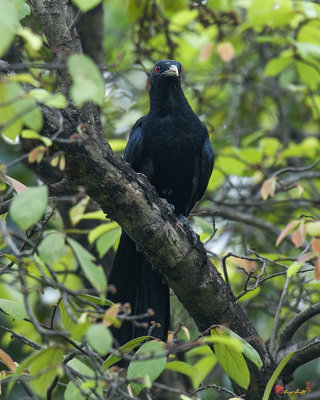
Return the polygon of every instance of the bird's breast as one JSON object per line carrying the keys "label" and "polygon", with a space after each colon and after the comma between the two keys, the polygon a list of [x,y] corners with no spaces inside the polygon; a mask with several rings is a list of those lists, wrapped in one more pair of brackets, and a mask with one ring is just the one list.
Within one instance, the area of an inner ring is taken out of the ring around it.
{"label": "bird's breast", "polygon": [[181,213],[185,207],[184,204],[179,205],[180,199],[189,199],[192,188],[192,180],[197,173],[197,168],[199,168],[199,160],[204,139],[203,132],[200,121],[186,121],[180,118],[175,117],[154,121],[150,130],[145,130],[144,134],[145,154],[146,165],[152,165],[152,173],[148,177],[156,189],[160,197],[164,197],[177,208],[181,208]]}

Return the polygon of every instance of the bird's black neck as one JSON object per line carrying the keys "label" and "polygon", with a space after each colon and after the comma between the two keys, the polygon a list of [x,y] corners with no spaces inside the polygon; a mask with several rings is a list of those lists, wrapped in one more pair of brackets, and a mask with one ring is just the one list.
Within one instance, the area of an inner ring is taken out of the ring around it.
{"label": "bird's black neck", "polygon": [[155,87],[151,87],[150,92],[150,108],[149,115],[160,117],[164,117],[169,114],[179,114],[188,112],[190,113],[191,108],[184,94],[179,82],[170,82],[164,83]]}

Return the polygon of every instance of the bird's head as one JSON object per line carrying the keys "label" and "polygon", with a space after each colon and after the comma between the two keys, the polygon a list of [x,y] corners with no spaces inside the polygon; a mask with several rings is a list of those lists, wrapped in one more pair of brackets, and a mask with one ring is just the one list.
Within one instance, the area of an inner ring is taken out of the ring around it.
{"label": "bird's head", "polygon": [[173,60],[159,60],[155,65],[151,73],[150,78],[150,84],[151,88],[160,85],[168,83],[173,83],[180,84],[181,78],[182,66],[180,62]]}

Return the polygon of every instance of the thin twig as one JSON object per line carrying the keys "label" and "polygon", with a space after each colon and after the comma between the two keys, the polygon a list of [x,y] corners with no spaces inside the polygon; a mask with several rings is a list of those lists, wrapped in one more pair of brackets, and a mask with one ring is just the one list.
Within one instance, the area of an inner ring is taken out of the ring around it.
{"label": "thin twig", "polygon": [[288,289],[289,281],[290,279],[288,275],[286,275],[286,279],[284,287],[281,296],[276,312],[273,327],[272,333],[270,339],[269,350],[271,354],[273,354],[275,350],[275,340],[280,314],[284,299],[286,295]]}

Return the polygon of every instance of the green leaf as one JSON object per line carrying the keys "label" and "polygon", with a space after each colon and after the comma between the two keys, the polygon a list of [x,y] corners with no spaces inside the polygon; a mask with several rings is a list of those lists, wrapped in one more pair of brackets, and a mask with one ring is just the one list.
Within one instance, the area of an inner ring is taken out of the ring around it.
{"label": "green leaf", "polygon": [[186,8],[174,14],[170,20],[170,24],[169,29],[171,29],[175,31],[175,32],[179,32],[183,31],[185,26],[189,24],[191,22],[195,20],[198,14],[198,10],[191,10],[187,8]]}
{"label": "green leaf", "polygon": [[312,252],[307,252],[299,257],[296,261],[291,264],[287,270],[287,274],[289,278],[296,274],[301,268],[305,262],[309,261],[310,259],[315,258],[316,255]]}
{"label": "green leaf", "polygon": [[39,245],[38,248],[39,255],[42,260],[49,265],[52,266],[60,259],[64,246],[65,242],[65,238],[62,234],[58,232],[53,232],[55,233],[51,233],[42,240]]}
{"label": "green leaf", "polygon": [[96,210],[98,211],[89,212],[82,215],[78,217],[78,220],[94,219],[101,220],[106,220],[106,216],[104,212],[101,210]]}
{"label": "green leaf", "polygon": [[20,36],[26,41],[33,51],[38,51],[41,49],[42,45],[42,40],[40,36],[32,32],[30,29],[26,28],[20,28],[17,33]]}
{"label": "green leaf", "polygon": [[26,369],[28,369],[30,373],[30,381],[28,378],[28,382],[33,390],[38,394],[42,396],[45,393],[55,377],[59,373],[59,369],[63,358],[64,352],[61,348],[55,347],[50,347],[34,352],[20,364],[15,372],[11,377],[12,381],[8,384],[8,392],[10,392],[16,379],[23,374]]}
{"label": "green leaf", "polygon": [[24,138],[41,140],[46,146],[51,146],[52,144],[52,143],[51,139],[48,138],[40,135],[40,134],[32,130],[23,130],[21,133],[21,137]]}
{"label": "green leaf", "polygon": [[[14,140],[20,133],[23,125],[21,119],[15,119],[16,112],[11,105],[4,105],[0,107],[0,124],[6,127],[1,129],[1,133],[5,136],[12,140]],[[6,104],[8,103],[10,104],[8,92],[8,88],[10,84],[6,83],[0,83],[0,103]],[[12,122],[8,125],[9,120]]]}
{"label": "green leaf", "polygon": [[263,396],[262,400],[268,400],[270,396],[271,392],[272,389],[277,379],[285,366],[295,353],[296,352],[291,352],[293,353],[289,353],[279,364],[273,373],[271,377],[266,386]]}
{"label": "green leaf", "polygon": [[[59,307],[62,323],[65,329],[69,331],[70,331],[74,328],[76,324],[75,323],[70,316],[64,304],[64,302],[62,299],[59,303]],[[76,318],[78,317],[78,314],[74,311],[72,307],[70,307],[70,303],[69,301],[69,306],[71,310]]]}
{"label": "green leaf", "polygon": [[[217,359],[227,375],[241,387],[247,389],[250,383],[250,373],[245,360],[242,354],[245,351],[243,342],[240,337],[230,330],[224,327],[219,326],[211,330],[211,336],[214,346],[214,351]],[[247,349],[247,354],[251,357],[253,356]]]}
{"label": "green leaf", "polygon": [[121,139],[109,139],[108,142],[110,146],[114,152],[122,152],[124,151],[127,144],[127,140]]}
{"label": "green leaf", "polygon": [[66,98],[63,94],[58,92],[56,93],[51,93],[44,89],[34,89],[28,93],[29,97],[33,98],[37,101],[41,103],[46,105],[46,106],[60,109],[64,108],[67,106],[67,102]]}
{"label": "green leaf", "polygon": [[75,5],[84,13],[92,9],[101,3],[102,0],[72,0]]}
{"label": "green leaf", "polygon": [[17,82],[11,82],[7,85],[8,97],[9,101],[12,101],[12,108],[14,109],[15,113],[19,115],[21,120],[25,125],[31,129],[36,131],[40,131],[42,127],[43,123],[42,113],[40,109],[37,105],[34,99],[31,98],[22,88]]}
{"label": "green leaf", "polygon": [[299,29],[298,36],[298,42],[301,43],[301,42],[310,43],[317,45],[320,43],[320,24],[319,22],[316,18],[315,20],[311,20],[301,26],[301,29]]}
{"label": "green leaf", "polygon": [[74,226],[81,220],[90,199],[87,195],[86,197],[82,198],[78,203],[69,210],[69,217],[73,226]]}
{"label": "green leaf", "polygon": [[246,357],[248,359],[252,362],[260,369],[263,365],[262,361],[257,351],[246,341],[230,329],[226,327],[223,327],[224,332],[226,332],[229,336],[237,339],[242,343],[243,347],[242,352]]}
{"label": "green leaf", "polygon": [[312,90],[316,91],[320,82],[320,74],[317,68],[317,66],[313,66],[306,63],[305,62],[297,61],[296,64],[298,72],[299,75],[302,82],[308,87]]}
{"label": "green leaf", "polygon": [[295,10],[292,9],[292,5],[290,0],[280,0],[279,7],[275,7],[275,3],[274,0],[264,0],[262,3],[261,0],[253,0],[248,10],[248,21],[250,25],[256,29],[259,29],[265,25],[272,28],[285,25],[293,21],[296,16]]}
{"label": "green leaf", "polygon": [[60,365],[62,361],[64,353],[63,349],[57,348],[47,348],[47,349],[40,351],[34,361],[30,364],[29,368],[30,374],[35,376],[36,378],[31,380],[31,386],[38,394],[43,395],[47,390],[50,385],[57,374],[58,373],[57,369]]}
{"label": "green leaf", "polygon": [[80,360],[76,358],[74,358],[68,362],[67,365],[72,368],[80,374],[83,375],[90,377],[95,377],[95,372],[86,364]]}
{"label": "green leaf", "polygon": [[94,350],[98,353],[103,356],[107,354],[112,346],[113,338],[111,333],[110,330],[101,324],[96,324],[91,326],[88,330],[86,334],[88,341],[88,342],[93,349]]}
{"label": "green leaf", "polygon": [[133,21],[135,21],[141,17],[142,17],[143,14],[146,6],[147,0],[129,0],[128,11],[130,18]]}
{"label": "green leaf", "polygon": [[6,79],[10,82],[22,82],[27,83],[35,87],[37,87],[40,85],[39,81],[34,78],[31,74],[27,73],[16,73],[18,74],[13,74],[9,76],[6,76]]}
{"label": "green leaf", "polygon": [[251,300],[259,294],[261,290],[261,289],[259,286],[253,290],[249,291],[238,299],[238,302],[242,302]]}
{"label": "green leaf", "polygon": [[81,107],[85,102],[92,101],[98,105],[102,106],[104,100],[105,88],[104,81],[99,70],[94,62],[88,56],[77,54],[69,56],[68,63],[68,69],[73,81],[71,89],[71,96],[72,100],[76,106]]}
{"label": "green leaf", "polygon": [[[120,349],[113,354],[112,354],[107,358],[102,367],[104,370],[108,368],[116,363],[124,357],[122,356],[128,354],[133,350],[137,347],[137,346],[143,342],[152,338],[151,336],[141,336],[130,341],[124,345],[120,347]],[[118,354],[122,354],[120,356],[116,355]]]}
{"label": "green leaf", "polygon": [[109,232],[106,233],[97,240],[96,245],[98,252],[100,258],[104,257],[104,256],[109,250],[119,239],[121,235],[121,228],[119,227],[115,229],[114,229]]}
{"label": "green leaf", "polygon": [[264,72],[265,76],[275,76],[279,74],[281,72],[292,62],[292,58],[286,57],[277,57],[279,58],[274,58],[269,61],[266,66]]}
{"label": "green leaf", "polygon": [[105,299],[100,298],[95,296],[84,294],[79,294],[78,293],[77,298],[81,298],[91,302],[91,303],[100,305],[105,306],[105,305],[110,306],[114,305],[114,304],[111,300]]}
{"label": "green leaf", "polygon": [[24,305],[10,300],[4,299],[0,299],[0,307],[3,311],[4,312],[9,315],[14,319],[15,319],[20,322],[25,318],[29,317],[28,316],[25,309]]}
{"label": "green leaf", "polygon": [[241,353],[232,349],[228,346],[221,344],[214,344],[214,348],[215,354],[219,363],[222,367],[229,378],[233,380],[240,386],[245,389],[247,389],[250,383],[250,373],[247,366],[245,359]]}
{"label": "green leaf", "polygon": [[189,364],[185,362],[179,361],[172,361],[166,363],[165,368],[166,369],[180,373],[188,376],[192,378],[196,377],[199,373],[198,369],[196,367]]}
{"label": "green leaf", "polygon": [[320,57],[320,46],[312,43],[300,42],[295,42],[297,48],[300,54],[303,58],[307,58],[310,56],[312,56],[318,58]]}
{"label": "green leaf", "polygon": [[[208,343],[221,344],[227,346],[233,351],[242,352],[243,348],[241,341],[235,338],[230,337],[219,328],[216,328],[211,331],[212,332],[210,336],[202,337],[201,341]],[[219,331],[220,333],[217,332]]]}
{"label": "green leaf", "polygon": [[154,340],[143,344],[140,349],[136,352],[132,360],[129,365],[127,375],[127,379],[132,380],[141,379],[142,383],[138,383],[134,382],[130,383],[130,385],[134,392],[138,395],[144,387],[150,387],[152,382],[157,379],[164,369],[166,364],[165,345],[162,341]]}
{"label": "green leaf", "polygon": [[[71,381],[69,381],[69,382],[64,393],[64,400],[86,400],[87,396],[85,396],[81,393],[79,388]],[[79,380],[79,387],[81,382]]]}
{"label": "green leaf", "polygon": [[84,274],[91,284],[100,292],[105,292],[107,287],[107,282],[105,274],[101,266],[97,266],[94,262],[96,261],[94,256],[85,249],[76,241],[70,238],[67,239],[67,240],[73,251],[77,259]]}
{"label": "green leaf", "polygon": [[115,228],[119,228],[119,225],[115,222],[111,222],[109,223],[101,224],[95,228],[90,231],[88,237],[89,243],[91,243],[91,244],[105,233],[115,229]]}
{"label": "green leaf", "polygon": [[193,386],[195,389],[198,388],[201,383],[212,370],[217,363],[217,360],[210,349],[206,346],[209,350],[211,354],[209,354],[206,356],[201,357],[194,365],[194,367],[198,370],[198,374],[197,374],[192,377],[191,376]]}
{"label": "green leaf", "polygon": [[320,221],[316,222],[313,222],[306,224],[307,233],[312,236],[320,236]]}
{"label": "green leaf", "polygon": [[40,220],[46,209],[48,202],[48,190],[47,186],[43,185],[41,186],[29,188],[14,198],[9,208],[9,213],[10,217],[21,229],[26,230]]}
{"label": "green leaf", "polygon": [[15,3],[11,0],[1,0],[0,3],[0,57],[6,52],[14,38],[14,37],[18,22],[18,16],[16,10]]}

